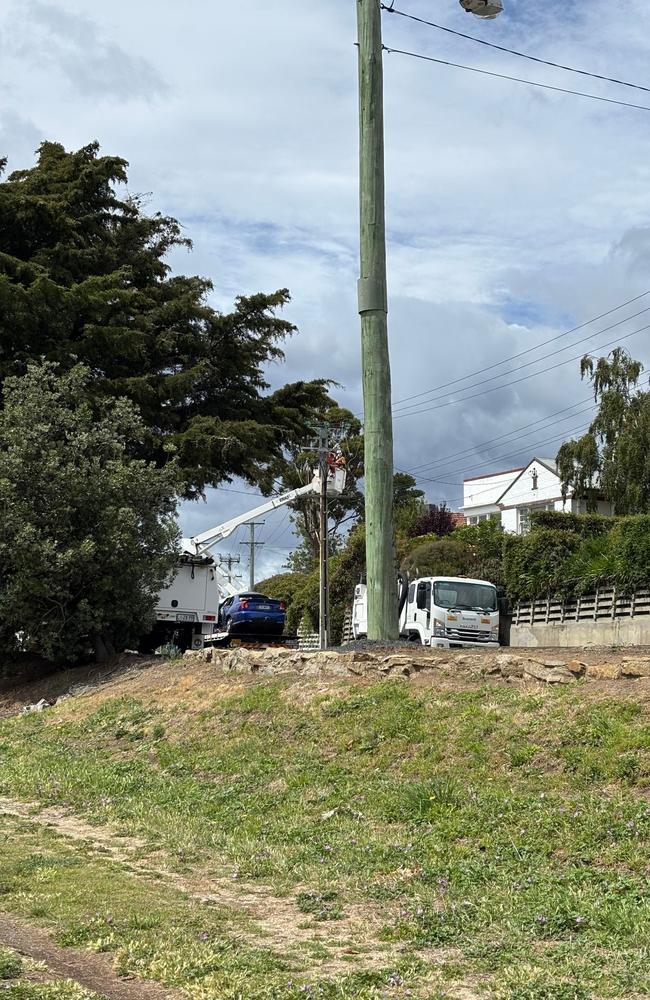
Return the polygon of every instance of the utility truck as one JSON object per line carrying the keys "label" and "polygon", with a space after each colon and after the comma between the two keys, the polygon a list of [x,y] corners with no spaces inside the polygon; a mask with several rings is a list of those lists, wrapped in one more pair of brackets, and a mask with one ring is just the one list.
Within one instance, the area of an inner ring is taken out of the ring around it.
{"label": "utility truck", "polygon": [[[177,568],[171,582],[159,593],[155,614],[155,625],[151,634],[141,641],[141,651],[152,651],[169,641],[183,649],[201,649],[213,634],[217,624],[221,602],[228,597],[234,596],[239,592],[220,572],[210,552],[215,546],[229,537],[241,526],[303,497],[313,496],[317,498],[321,493],[322,485],[321,471],[316,471],[310,483],[272,498],[263,504],[212,528],[190,539],[183,539]],[[346,471],[339,457],[332,455],[327,464],[327,496],[339,496],[345,488]]]}
{"label": "utility truck", "polygon": [[[428,646],[445,649],[464,647],[499,648],[499,612],[496,586],[481,580],[435,576],[410,580],[401,574],[398,579],[399,619],[401,637]],[[357,640],[367,636],[367,586],[359,583],[355,590],[352,618],[353,639]]]}

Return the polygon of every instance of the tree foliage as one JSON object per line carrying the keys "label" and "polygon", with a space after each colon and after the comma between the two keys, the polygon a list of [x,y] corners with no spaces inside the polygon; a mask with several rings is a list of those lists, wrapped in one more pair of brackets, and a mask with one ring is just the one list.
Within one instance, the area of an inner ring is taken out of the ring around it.
{"label": "tree foliage", "polygon": [[189,497],[236,474],[257,485],[286,445],[305,440],[316,413],[321,411],[328,395],[323,381],[301,382],[270,392],[263,371],[270,362],[282,360],[282,342],[295,328],[276,313],[290,299],[286,290],[237,298],[233,312],[224,314],[210,306],[211,281],[195,276],[171,275],[168,253],[192,246],[175,219],[147,212],[144,199],[127,193],[127,162],[115,156],[100,156],[97,143],[67,153],[59,143],[44,142],[34,168],[13,172],[0,186],[0,393],[5,378],[25,373],[30,362],[47,359],[67,370],[82,362],[90,372],[88,394],[98,406],[107,397],[126,397],[138,406],[144,423],[139,441],[129,443],[137,455],[164,466],[174,445]]}
{"label": "tree foliage", "polygon": [[596,360],[586,355],[581,364],[581,374],[591,382],[595,399],[599,406],[598,412],[587,433],[580,439],[567,442],[560,448],[557,459],[564,495],[572,488],[576,497],[586,500],[590,511],[596,510],[598,496],[602,493],[613,504],[618,515],[644,513],[650,511],[650,391],[638,388],[643,371],[641,363],[632,359],[623,348],[618,347],[607,357]]}
{"label": "tree foliage", "polygon": [[176,505],[179,484],[174,463],[163,469],[129,455],[142,437],[143,423],[128,400],[92,401],[93,379],[88,368],[78,365],[60,376],[52,363],[27,366],[24,376],[8,378],[4,385],[4,408],[0,415],[0,650],[6,653],[16,649],[15,634],[23,631],[25,646],[51,660],[74,660],[90,645],[100,654],[129,642],[150,628],[155,597],[174,566],[177,540]]}
{"label": "tree foliage", "polygon": [[452,534],[455,529],[455,522],[445,503],[441,505],[425,505],[425,509],[415,521],[409,533],[412,537],[418,537],[426,535],[434,535],[441,538]]}
{"label": "tree foliage", "polygon": [[[330,429],[332,441],[336,442],[346,463],[346,483],[344,491],[340,496],[330,498],[328,502],[329,528],[329,553],[334,555],[342,545],[341,530],[348,523],[356,521],[363,514],[364,500],[358,484],[363,475],[363,436],[361,423],[349,410],[342,408],[331,398],[327,398],[323,408],[316,418],[316,424],[326,424]],[[270,492],[275,488],[282,491],[295,489],[309,482],[313,475],[316,462],[311,440],[305,439],[286,448],[283,454],[276,457],[269,463],[262,485],[263,490]],[[293,514],[292,519],[300,541],[298,548],[289,559],[289,565],[292,569],[304,572],[311,570],[318,561],[320,548],[319,506],[314,497],[302,497],[292,505]],[[309,438],[314,438],[314,428]]]}

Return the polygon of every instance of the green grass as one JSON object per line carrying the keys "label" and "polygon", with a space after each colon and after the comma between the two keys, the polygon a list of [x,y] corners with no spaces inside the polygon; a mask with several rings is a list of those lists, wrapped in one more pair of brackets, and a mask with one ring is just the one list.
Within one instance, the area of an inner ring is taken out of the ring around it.
{"label": "green grass", "polygon": [[[153,889],[108,861],[83,859],[79,849],[51,841],[46,852],[28,840],[36,835],[28,824],[16,843],[13,876],[0,871],[0,905],[65,930],[65,940],[94,947],[102,940],[122,964],[175,986],[190,984],[192,997],[404,997],[452,997],[456,986],[469,983],[502,1000],[579,1000],[650,995],[650,899],[647,892],[650,824],[650,721],[646,708],[627,697],[585,703],[582,686],[539,692],[478,683],[468,691],[415,691],[402,681],[339,690],[296,705],[287,692],[288,682],[260,682],[239,693],[193,709],[191,693],[184,693],[189,713],[127,698],[107,701],[85,715],[83,700],[67,702],[52,711],[0,722],[0,794],[68,806],[79,815],[137,837],[179,872],[225,873],[240,881],[262,883],[295,902],[296,922],[333,930],[352,907],[381,917],[374,944],[400,950],[400,958],[379,971],[321,976],[270,949],[264,939],[234,959],[227,941],[237,937],[238,915],[203,908],[162,888]],[[85,932],[88,883],[104,902]],[[220,937],[207,959],[201,932]],[[435,973],[426,957],[432,948],[438,955]],[[109,928],[101,924],[107,912],[115,919]],[[323,992],[297,992],[305,984]]]}

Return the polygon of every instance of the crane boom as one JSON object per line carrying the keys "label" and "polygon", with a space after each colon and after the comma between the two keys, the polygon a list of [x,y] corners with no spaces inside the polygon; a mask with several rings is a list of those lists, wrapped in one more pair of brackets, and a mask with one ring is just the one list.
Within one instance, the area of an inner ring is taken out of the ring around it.
{"label": "crane boom", "polygon": [[[237,516],[194,537],[186,544],[190,554],[199,556],[207,554],[211,548],[227,538],[239,527],[264,515],[309,494],[318,495],[321,488],[321,480],[320,475],[317,471],[309,484],[304,486],[284,493],[270,499],[265,503],[254,509]],[[328,492],[337,495],[342,492],[345,482],[345,470],[337,469],[331,472],[328,478]]]}

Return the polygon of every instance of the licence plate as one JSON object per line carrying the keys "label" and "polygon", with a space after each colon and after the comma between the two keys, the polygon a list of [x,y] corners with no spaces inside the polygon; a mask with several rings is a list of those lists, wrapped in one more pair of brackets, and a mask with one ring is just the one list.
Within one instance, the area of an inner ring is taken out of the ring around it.
{"label": "licence plate", "polygon": [[266,604],[260,604],[256,606],[258,610],[271,610],[271,606]]}
{"label": "licence plate", "polygon": [[195,618],[193,614],[182,614],[180,613],[176,615],[176,622],[194,622]]}

